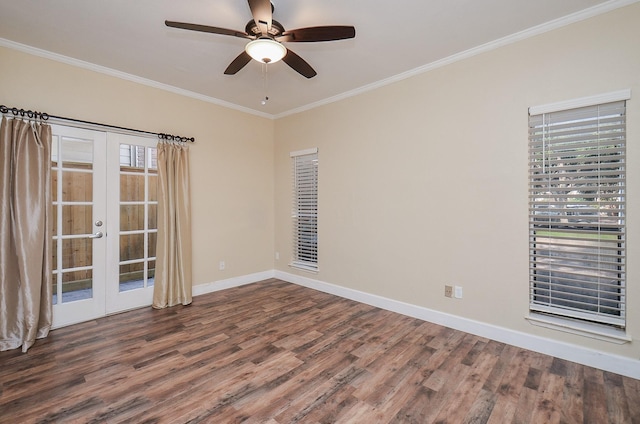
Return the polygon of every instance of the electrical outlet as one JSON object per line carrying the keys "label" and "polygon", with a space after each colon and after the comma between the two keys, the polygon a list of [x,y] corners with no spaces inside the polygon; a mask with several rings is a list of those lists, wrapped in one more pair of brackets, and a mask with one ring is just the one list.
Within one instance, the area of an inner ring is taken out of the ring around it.
{"label": "electrical outlet", "polygon": [[275,252],[275,259],[277,260],[281,259],[280,258],[279,252]]}
{"label": "electrical outlet", "polygon": [[220,261],[219,264],[219,270],[224,270],[225,268],[225,263],[224,261]]}
{"label": "electrical outlet", "polygon": [[453,293],[453,287],[449,285],[445,285],[445,297],[447,297],[451,298]]}

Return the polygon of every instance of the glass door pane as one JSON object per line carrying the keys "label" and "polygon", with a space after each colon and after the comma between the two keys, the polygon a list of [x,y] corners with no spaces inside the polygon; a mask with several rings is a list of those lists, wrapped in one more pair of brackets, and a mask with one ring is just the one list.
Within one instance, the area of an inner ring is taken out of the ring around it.
{"label": "glass door pane", "polygon": [[103,133],[53,125],[52,150],[52,185],[53,233],[52,256],[54,327],[80,322],[104,315],[104,262],[105,242],[94,235],[97,231],[95,223],[105,217],[104,197],[94,195],[99,192],[105,181],[105,147],[106,135]]}
{"label": "glass door pane", "polygon": [[109,134],[108,148],[110,153],[109,174],[108,180],[118,184],[109,191],[109,215],[112,226],[117,221],[117,232],[108,241],[109,256],[112,261],[109,265],[109,281],[115,282],[108,287],[107,312],[116,312],[151,304],[155,273],[155,245],[157,230],[157,188],[156,139],[117,134]]}
{"label": "glass door pane", "polygon": [[150,263],[155,264],[155,244],[157,228],[156,224],[157,202],[155,198],[157,174],[156,153],[156,148],[122,143],[120,147],[120,231],[119,241],[120,259],[119,291],[128,291],[153,286],[155,270],[149,267]]}
{"label": "glass door pane", "polygon": [[[56,165],[51,169],[55,191],[53,206],[60,220],[55,227],[53,259],[57,285],[53,299],[53,304],[70,302],[93,298],[93,281],[92,277],[93,261],[93,246],[92,239],[86,238],[92,234],[93,182],[93,140],[73,138],[62,135],[57,137],[51,161]],[[57,293],[63,294],[59,299]]]}

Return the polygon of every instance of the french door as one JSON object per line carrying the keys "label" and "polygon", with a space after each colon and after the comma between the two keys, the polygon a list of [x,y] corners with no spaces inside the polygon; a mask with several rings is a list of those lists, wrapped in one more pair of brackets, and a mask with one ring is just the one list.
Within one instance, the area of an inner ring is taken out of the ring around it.
{"label": "french door", "polygon": [[52,149],[53,251],[53,328],[94,319],[109,314],[151,304],[155,269],[155,256],[157,199],[156,195],[157,175],[155,139],[53,125]]}

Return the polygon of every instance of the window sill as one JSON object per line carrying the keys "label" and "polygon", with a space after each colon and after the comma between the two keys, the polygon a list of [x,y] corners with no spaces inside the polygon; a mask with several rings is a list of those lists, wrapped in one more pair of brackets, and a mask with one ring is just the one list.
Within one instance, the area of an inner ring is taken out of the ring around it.
{"label": "window sill", "polygon": [[583,322],[570,319],[539,314],[533,312],[524,318],[533,325],[591,338],[617,344],[623,344],[631,342],[632,340],[623,329],[611,328],[593,323]]}
{"label": "window sill", "polygon": [[318,273],[318,267],[316,266],[298,262],[291,262],[293,263],[289,263],[289,267],[298,269],[304,271],[316,274]]}

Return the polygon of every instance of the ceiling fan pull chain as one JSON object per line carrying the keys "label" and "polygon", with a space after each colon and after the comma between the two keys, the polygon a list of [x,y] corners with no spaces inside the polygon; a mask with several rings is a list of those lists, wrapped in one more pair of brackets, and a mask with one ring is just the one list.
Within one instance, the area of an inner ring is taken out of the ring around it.
{"label": "ceiling fan pull chain", "polygon": [[269,100],[268,93],[268,64],[263,62],[262,66],[264,94],[265,93],[264,99],[261,102],[262,105],[266,105],[267,101]]}

